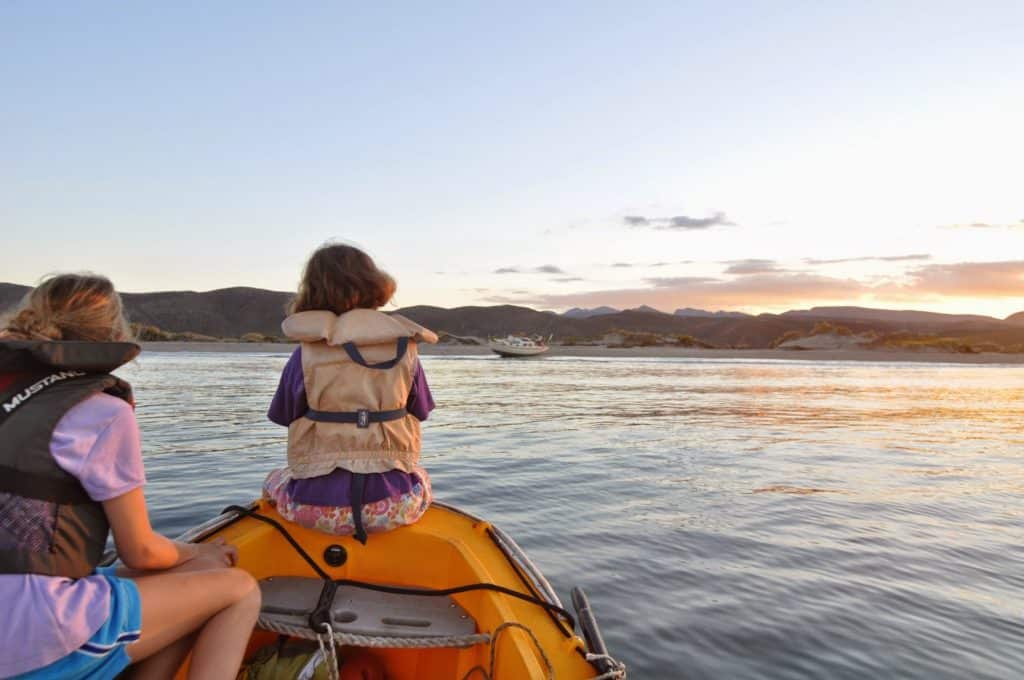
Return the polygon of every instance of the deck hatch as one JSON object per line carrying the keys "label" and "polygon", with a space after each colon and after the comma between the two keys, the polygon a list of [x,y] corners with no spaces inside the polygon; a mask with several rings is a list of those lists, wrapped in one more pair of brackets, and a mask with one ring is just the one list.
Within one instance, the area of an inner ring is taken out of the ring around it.
{"label": "deck hatch", "polygon": [[[416,637],[453,636],[469,635],[476,632],[476,623],[472,616],[449,596],[433,596],[384,593],[351,586],[339,586],[331,608],[335,631],[359,635]],[[260,581],[263,602],[261,619],[271,618],[276,622],[299,627],[308,626],[308,618],[316,605],[324,583],[320,579],[297,577],[271,577]]]}

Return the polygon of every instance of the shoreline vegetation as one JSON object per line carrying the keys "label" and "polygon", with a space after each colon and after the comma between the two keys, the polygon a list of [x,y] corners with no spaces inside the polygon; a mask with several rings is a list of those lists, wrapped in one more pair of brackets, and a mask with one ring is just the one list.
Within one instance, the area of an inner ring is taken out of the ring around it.
{"label": "shoreline vegetation", "polygon": [[[551,350],[543,356],[584,357],[740,359],[929,362],[983,364],[1024,364],[1024,346],[1003,346],[988,342],[972,342],[968,339],[929,334],[916,334],[904,331],[884,333],[869,331],[856,333],[843,326],[827,322],[819,322],[806,332],[789,331],[777,338],[768,348],[718,347],[688,335],[619,330],[614,330],[598,338],[569,337],[551,343]],[[168,332],[149,325],[133,325],[133,329],[146,352],[185,352],[280,353],[291,352],[295,344],[285,339],[260,333],[248,333],[238,338],[218,338],[190,332]],[[456,335],[440,331],[440,344],[420,346],[420,353],[425,356],[492,356],[486,338]]]}
{"label": "shoreline vegetation", "polygon": [[[644,347],[611,347],[599,345],[552,345],[550,352],[540,356],[508,361],[527,361],[542,360],[547,357],[626,358],[686,358],[714,360],[778,360],[947,363],[978,364],[1024,364],[1024,353],[1014,354],[983,352],[969,354],[929,351],[871,349],[812,349],[802,350],[772,349],[711,349],[691,347],[650,346]],[[296,345],[289,342],[221,342],[141,341],[144,353],[215,352],[244,353],[274,353],[287,354],[293,351]],[[453,344],[420,345],[420,354],[424,356],[491,356],[497,358],[486,346]]]}

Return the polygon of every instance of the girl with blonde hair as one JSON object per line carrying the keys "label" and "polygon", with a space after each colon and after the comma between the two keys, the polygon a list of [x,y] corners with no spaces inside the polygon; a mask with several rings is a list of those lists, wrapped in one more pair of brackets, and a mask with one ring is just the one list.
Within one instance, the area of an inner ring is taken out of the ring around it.
{"label": "girl with blonde hair", "polygon": [[[0,602],[5,604],[6,624],[0,627],[0,677],[35,678],[112,678],[131,665],[130,674],[148,678],[171,678],[191,651],[190,678],[234,679],[260,607],[259,587],[248,573],[236,568],[237,549],[225,544],[189,544],[172,541],[151,529],[143,489],[145,477],[130,385],[108,373],[138,355],[122,310],[122,302],[110,281],[100,275],[55,275],[34,288],[0,328]],[[123,568],[98,568],[108,533],[112,533]]]}

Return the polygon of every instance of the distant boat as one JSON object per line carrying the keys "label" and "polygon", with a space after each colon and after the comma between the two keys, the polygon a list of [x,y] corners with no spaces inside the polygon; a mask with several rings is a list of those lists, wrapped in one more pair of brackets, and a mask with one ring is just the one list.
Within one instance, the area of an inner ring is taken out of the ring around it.
{"label": "distant boat", "polygon": [[491,350],[503,357],[520,357],[535,356],[548,351],[549,347],[542,338],[533,338],[522,336],[509,335],[503,338],[491,338],[488,343]]}

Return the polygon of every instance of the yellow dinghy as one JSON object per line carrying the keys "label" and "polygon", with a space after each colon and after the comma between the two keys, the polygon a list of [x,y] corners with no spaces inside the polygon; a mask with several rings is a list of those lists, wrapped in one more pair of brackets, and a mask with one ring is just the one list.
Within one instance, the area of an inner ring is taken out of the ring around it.
{"label": "yellow dinghy", "polygon": [[[565,610],[549,584],[512,539],[484,520],[436,502],[416,525],[370,536],[365,546],[352,538],[319,533],[286,521],[264,500],[246,507],[230,506],[221,516],[186,533],[181,540],[200,542],[220,537],[238,547],[241,567],[259,580],[264,599],[260,620],[250,642],[249,653],[281,639],[281,635],[318,641],[333,666],[335,653],[342,663],[355,652],[383,668],[386,680],[518,680],[547,677],[561,680],[626,678],[625,667],[609,656],[582,590],[573,589],[576,617]],[[576,635],[574,617],[578,619],[582,638]]]}

